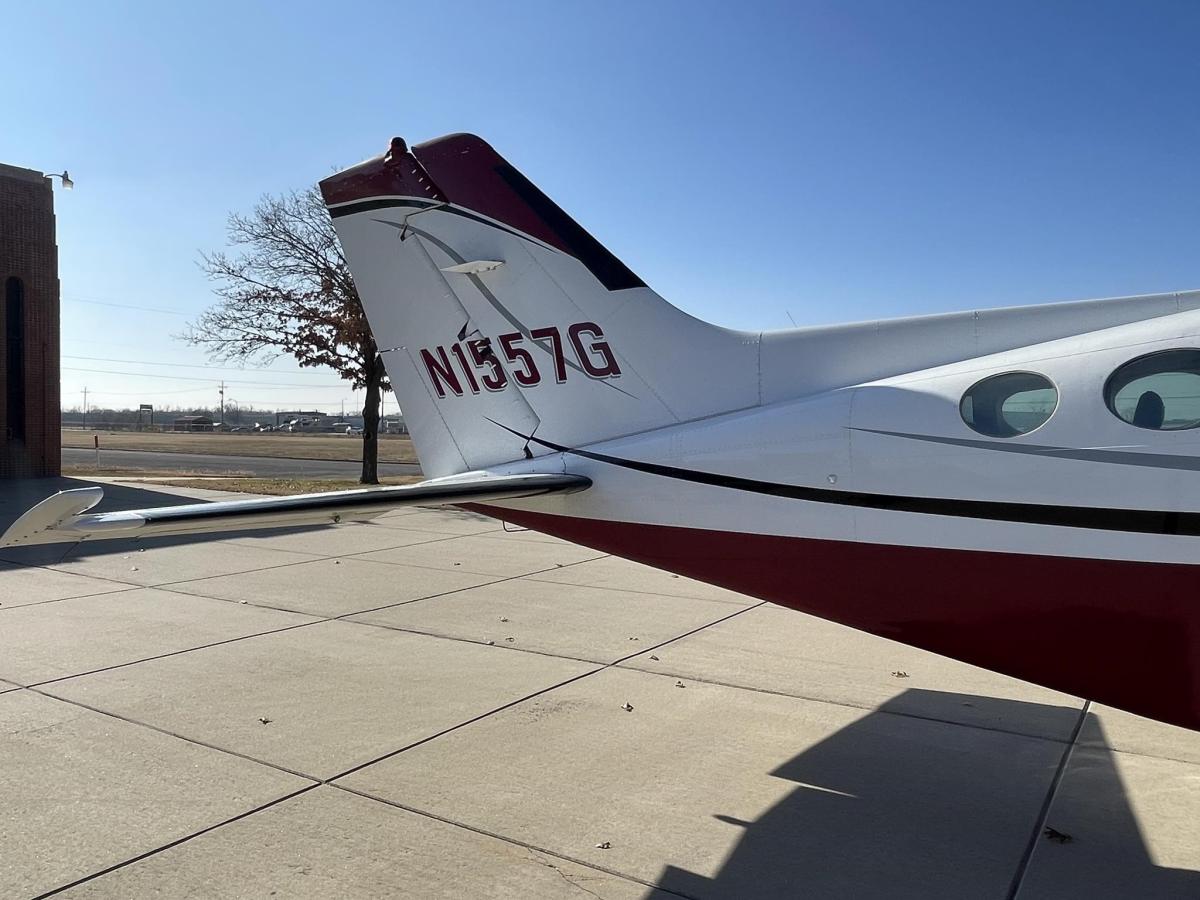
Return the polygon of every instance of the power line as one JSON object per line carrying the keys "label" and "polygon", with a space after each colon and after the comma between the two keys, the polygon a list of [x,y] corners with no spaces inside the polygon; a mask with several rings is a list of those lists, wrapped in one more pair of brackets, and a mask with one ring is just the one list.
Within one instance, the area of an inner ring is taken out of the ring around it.
{"label": "power line", "polygon": [[74,344],[99,345],[107,349],[117,348],[128,349],[144,350],[146,346],[146,342],[136,343],[124,343],[111,341],[106,339],[102,340],[90,337],[72,336],[62,336],[60,340],[62,344],[70,343]]}
{"label": "power line", "polygon": [[[143,365],[208,369],[222,371],[236,371],[245,372],[254,370],[239,366],[222,366],[202,364],[185,364],[161,361],[153,361],[100,357],[65,354],[60,354],[63,359],[83,360]],[[268,372],[272,370],[261,369],[256,371]],[[279,373],[289,375],[298,373]]]}
{"label": "power line", "polygon": [[[309,383],[295,383],[242,380],[226,380],[230,384],[240,384],[267,387],[326,389],[350,390],[346,384],[327,385],[317,385]],[[92,369],[88,368],[63,366],[62,371],[69,371],[140,377],[150,377],[150,373]],[[195,376],[168,376],[154,375],[155,379],[170,380],[181,380],[207,382],[219,381],[219,378],[203,378]]]}
{"label": "power line", "polygon": [[[147,397],[202,393],[211,392],[211,386],[199,386],[185,389],[167,390],[111,391],[88,389],[88,395],[106,397]],[[327,398],[314,401],[302,401],[291,399],[286,400],[289,405],[308,404],[330,404],[335,401]],[[240,403],[257,403],[269,406],[278,405],[281,401],[277,399],[268,401],[243,399],[232,397]],[[356,398],[358,392],[352,389],[349,393],[352,398]]]}
{"label": "power line", "polygon": [[163,391],[143,391],[119,392],[90,389],[89,393],[94,395],[103,396],[148,396],[173,395],[189,393],[206,392],[211,389],[208,387],[196,387],[183,389]]}
{"label": "power line", "polygon": [[62,297],[62,302],[76,303],[134,310],[186,317],[191,314],[186,312],[128,304],[72,297]]}
{"label": "power line", "polygon": [[240,405],[255,406],[265,409],[269,408],[280,410],[297,410],[305,406],[314,407],[332,407],[335,402],[327,398],[311,401],[289,400],[285,403],[277,400],[246,399],[235,397],[231,397],[229,402],[235,402]]}

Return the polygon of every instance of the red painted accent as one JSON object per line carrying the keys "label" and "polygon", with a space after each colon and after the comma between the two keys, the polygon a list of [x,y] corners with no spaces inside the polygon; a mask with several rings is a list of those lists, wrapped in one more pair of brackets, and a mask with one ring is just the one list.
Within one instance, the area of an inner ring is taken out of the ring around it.
{"label": "red painted accent", "polygon": [[388,152],[381,156],[367,160],[360,164],[321,181],[320,186],[325,202],[329,205],[380,196],[408,196],[428,199],[434,201],[445,201],[445,197],[401,139],[394,138]]}
{"label": "red painted accent", "polygon": [[457,206],[475,211],[532,236],[566,253],[574,252],[564,241],[497,172],[498,168],[509,165],[487,142],[472,134],[452,134],[417,145],[410,152],[401,142],[384,155],[367,161],[323,180],[320,187],[328,205],[389,195],[413,196],[438,200],[449,198]]}
{"label": "red painted accent", "polygon": [[323,180],[320,186],[327,205],[392,195],[411,196],[450,203],[502,223],[579,259],[609,291],[646,286],[640,279],[481,138],[468,134],[455,134],[428,141],[409,150],[402,140],[394,138],[388,153]]}
{"label": "red painted accent", "polygon": [[456,205],[482,214],[538,239],[568,254],[573,254],[573,250],[501,176],[498,170],[509,165],[507,161],[479,136],[461,133],[444,136],[414,146],[412,152],[429,173],[443,188]]}
{"label": "red painted accent", "polygon": [[744,593],[967,662],[1173,724],[1200,731],[1200,568],[1188,565],[899,546],[739,533],[564,517],[471,504],[468,508],[578,543]]}

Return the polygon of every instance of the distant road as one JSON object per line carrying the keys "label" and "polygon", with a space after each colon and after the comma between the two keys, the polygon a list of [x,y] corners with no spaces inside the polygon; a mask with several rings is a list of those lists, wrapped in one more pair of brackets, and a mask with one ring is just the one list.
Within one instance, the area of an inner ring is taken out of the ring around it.
{"label": "distant road", "polygon": [[[210,474],[246,474],[256,477],[357,477],[361,470],[361,462],[309,459],[285,459],[265,457],[235,456],[130,450],[102,450],[100,452],[100,468],[133,469]],[[94,450],[63,447],[62,460],[64,465],[93,466],[96,458]],[[379,463],[379,475],[421,475],[420,465],[404,463]]]}

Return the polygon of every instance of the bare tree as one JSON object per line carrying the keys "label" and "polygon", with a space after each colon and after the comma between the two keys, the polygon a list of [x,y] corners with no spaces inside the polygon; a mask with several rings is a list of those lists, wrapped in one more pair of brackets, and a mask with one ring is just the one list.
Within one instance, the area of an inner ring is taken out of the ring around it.
{"label": "bare tree", "polygon": [[230,214],[227,227],[230,251],[202,255],[201,267],[216,284],[214,290],[221,300],[188,326],[184,336],[189,343],[207,348],[211,359],[263,365],[284,354],[293,356],[301,367],[326,365],[357,388],[365,388],[363,446],[361,484],[378,484],[378,435],[381,392],[391,389],[330,217],[316,187],[278,197],[264,196],[249,215]]}

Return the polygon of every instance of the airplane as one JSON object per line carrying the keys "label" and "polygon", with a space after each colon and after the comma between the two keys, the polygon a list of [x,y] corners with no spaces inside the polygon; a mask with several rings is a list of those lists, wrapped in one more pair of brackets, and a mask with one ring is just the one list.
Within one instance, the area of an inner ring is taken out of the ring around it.
{"label": "airplane", "polygon": [[32,508],[0,537],[0,546],[365,520],[404,505],[454,505],[1174,725],[1200,730],[1200,291],[995,309],[769,332],[736,331],[705,323],[670,305],[481,138],[459,133],[412,146],[395,137],[385,153],[319,183],[427,479],[417,485],[89,514],[102,495],[98,487],[63,491]]}

